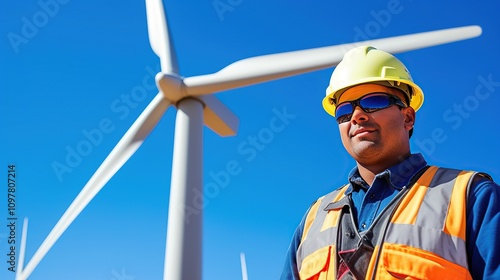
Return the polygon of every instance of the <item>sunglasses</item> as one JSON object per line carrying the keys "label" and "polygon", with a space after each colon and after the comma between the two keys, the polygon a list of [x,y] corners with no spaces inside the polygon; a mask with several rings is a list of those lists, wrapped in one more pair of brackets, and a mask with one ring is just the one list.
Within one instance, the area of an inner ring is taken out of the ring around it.
{"label": "sunglasses", "polygon": [[405,108],[408,107],[400,99],[392,95],[384,93],[371,93],[360,98],[352,101],[347,101],[339,104],[336,108],[335,112],[337,123],[339,124],[350,121],[356,106],[360,107],[365,113],[370,113],[378,111],[389,107],[395,105]]}

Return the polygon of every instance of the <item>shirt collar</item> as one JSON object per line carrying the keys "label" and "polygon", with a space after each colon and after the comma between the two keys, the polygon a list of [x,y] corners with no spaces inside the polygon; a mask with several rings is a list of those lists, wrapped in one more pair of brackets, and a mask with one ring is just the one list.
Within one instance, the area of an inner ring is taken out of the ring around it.
{"label": "shirt collar", "polygon": [[[396,165],[393,166],[376,175],[374,179],[381,178],[385,178],[390,182],[393,187],[397,189],[401,189],[409,184],[410,181],[414,175],[427,165],[427,163],[424,158],[420,153],[416,153],[418,154],[413,154],[405,160]],[[369,186],[360,175],[357,166],[349,172],[348,179],[350,184],[347,190],[346,189],[346,194],[350,194],[353,190],[361,188],[368,191]]]}

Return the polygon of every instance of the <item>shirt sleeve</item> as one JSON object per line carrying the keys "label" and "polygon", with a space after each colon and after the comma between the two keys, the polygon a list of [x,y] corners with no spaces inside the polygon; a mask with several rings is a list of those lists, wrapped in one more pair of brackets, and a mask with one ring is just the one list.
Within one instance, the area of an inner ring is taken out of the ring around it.
{"label": "shirt sleeve", "polygon": [[467,204],[467,237],[466,235],[469,269],[473,279],[500,279],[500,238],[497,237],[500,232],[500,186],[491,180],[483,176],[476,176],[469,192],[469,200]]}
{"label": "shirt sleeve", "polygon": [[305,214],[300,223],[296,229],[293,236],[287,252],[283,269],[280,280],[300,280],[298,271],[297,262],[296,256],[297,250],[300,244],[304,228],[305,220],[309,212],[309,208]]}

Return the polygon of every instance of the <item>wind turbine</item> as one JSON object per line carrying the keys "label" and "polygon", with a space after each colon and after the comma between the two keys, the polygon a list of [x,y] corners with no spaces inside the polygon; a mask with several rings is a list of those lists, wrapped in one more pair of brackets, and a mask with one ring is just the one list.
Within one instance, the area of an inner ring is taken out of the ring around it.
{"label": "wind turbine", "polygon": [[246,262],[245,255],[242,251],[242,253],[240,253],[240,260],[242,272],[242,280],[248,280],[248,276]]}
{"label": "wind turbine", "polygon": [[[74,220],[102,188],[137,150],[156,125],[168,108],[172,105],[178,109],[176,118],[167,234],[164,279],[173,280],[187,279],[192,280],[201,280],[201,246],[202,214],[186,216],[186,208],[193,199],[194,190],[202,191],[202,130],[204,124],[223,137],[236,134],[239,122],[237,117],[212,93],[264,82],[335,66],[340,62],[345,52],[356,45],[370,45],[392,53],[399,53],[476,37],[482,33],[480,26],[461,27],[347,44],[252,57],[235,62],[212,74],[189,77],[180,76],[176,58],[168,27],[162,0],[146,0],[146,5],[149,39],[153,50],[160,58],[161,72],[157,74],[156,80],[159,92],[109,154],[59,220],[24,268],[20,264],[16,279],[21,280],[27,279],[54,244]],[[23,230],[22,244],[20,254],[24,260],[27,221]]]}

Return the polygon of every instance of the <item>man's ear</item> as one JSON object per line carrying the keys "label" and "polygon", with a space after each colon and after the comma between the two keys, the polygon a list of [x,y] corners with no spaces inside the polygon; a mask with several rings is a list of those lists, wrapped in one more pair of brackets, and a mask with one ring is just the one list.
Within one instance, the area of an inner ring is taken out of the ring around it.
{"label": "man's ear", "polygon": [[409,131],[410,130],[414,127],[415,123],[416,114],[414,109],[412,107],[408,107],[403,109],[404,119],[405,128]]}

